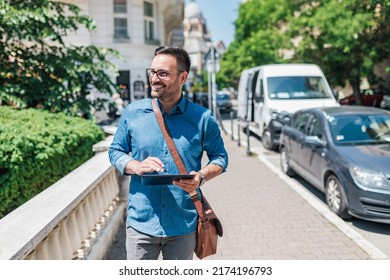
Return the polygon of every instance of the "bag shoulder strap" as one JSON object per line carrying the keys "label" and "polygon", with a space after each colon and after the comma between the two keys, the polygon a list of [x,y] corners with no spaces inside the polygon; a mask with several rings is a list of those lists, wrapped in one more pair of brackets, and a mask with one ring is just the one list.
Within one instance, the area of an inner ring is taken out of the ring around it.
{"label": "bag shoulder strap", "polygon": [[161,112],[159,108],[155,99],[152,99],[152,104],[154,112],[163,135],[175,162],[181,174],[188,174],[188,173],[180,156],[178,152],[171,136],[168,129],[167,128]]}
{"label": "bag shoulder strap", "polygon": [[[181,174],[188,174],[183,162],[178,152],[171,136],[163,118],[160,108],[159,108],[155,99],[152,99],[152,107],[161,130],[167,144],[175,162]],[[195,191],[189,194],[194,203],[196,209],[199,215],[202,222],[206,222],[208,219],[205,213],[197,191]]]}

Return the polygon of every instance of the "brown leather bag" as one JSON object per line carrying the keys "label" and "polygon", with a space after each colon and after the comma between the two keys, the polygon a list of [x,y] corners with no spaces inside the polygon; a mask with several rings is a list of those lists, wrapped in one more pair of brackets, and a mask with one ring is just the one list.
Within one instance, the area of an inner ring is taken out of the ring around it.
{"label": "brown leather bag", "polygon": [[[223,233],[222,225],[219,219],[202,193],[201,204],[202,209],[199,212],[198,208],[197,208],[199,215],[198,225],[197,232],[197,237],[195,251],[196,256],[200,259],[216,254],[217,250],[218,236],[222,237]],[[197,194],[195,199],[191,197],[195,204],[195,200],[199,201],[199,196]]]}
{"label": "brown leather bag", "polygon": [[[198,223],[196,241],[196,246],[194,252],[199,259],[202,259],[211,255],[216,254],[217,248],[218,236],[222,237],[223,233],[222,225],[220,221],[213,210],[203,194],[201,192],[201,199],[200,199],[197,191],[195,191],[189,194],[193,201],[199,216]],[[153,98],[152,103],[153,109],[165,139],[176,164],[181,174],[188,174],[180,156],[166,126],[160,110],[155,100]]]}

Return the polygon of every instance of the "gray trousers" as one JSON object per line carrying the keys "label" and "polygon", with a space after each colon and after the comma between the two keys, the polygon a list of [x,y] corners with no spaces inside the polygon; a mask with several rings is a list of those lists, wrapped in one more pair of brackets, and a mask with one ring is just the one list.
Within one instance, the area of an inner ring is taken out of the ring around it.
{"label": "gray trousers", "polygon": [[126,240],[127,260],[158,260],[161,251],[163,260],[192,260],[196,243],[196,232],[186,235],[167,237],[156,237],[142,233],[127,225],[126,234]]}

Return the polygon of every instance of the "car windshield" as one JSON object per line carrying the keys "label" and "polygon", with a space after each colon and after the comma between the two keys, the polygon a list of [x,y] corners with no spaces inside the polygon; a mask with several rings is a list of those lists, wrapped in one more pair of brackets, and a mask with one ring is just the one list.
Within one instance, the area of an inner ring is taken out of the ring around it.
{"label": "car windshield", "polygon": [[377,144],[390,143],[390,116],[385,114],[360,115],[356,114],[357,115],[346,115],[332,116],[328,119],[329,121],[331,131],[334,142],[338,145],[347,145],[370,144]]}
{"label": "car windshield", "polygon": [[230,99],[229,95],[225,94],[217,94],[216,97],[217,100],[229,100]]}
{"label": "car windshield", "polygon": [[331,98],[331,93],[327,89],[324,82],[323,78],[317,77],[298,76],[296,77],[272,77],[267,79],[268,85],[268,90],[270,99],[314,99]]}

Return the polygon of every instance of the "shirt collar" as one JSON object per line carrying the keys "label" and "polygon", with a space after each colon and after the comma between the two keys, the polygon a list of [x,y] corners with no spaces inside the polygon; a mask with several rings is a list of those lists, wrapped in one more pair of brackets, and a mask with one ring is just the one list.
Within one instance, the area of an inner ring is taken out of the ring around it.
{"label": "shirt collar", "polygon": [[[182,114],[184,113],[186,109],[188,104],[188,100],[185,98],[183,94],[182,93],[179,103],[173,107],[169,114]],[[157,102],[159,107],[163,114],[163,115],[167,115],[167,114],[162,107],[158,99],[157,98]]]}

